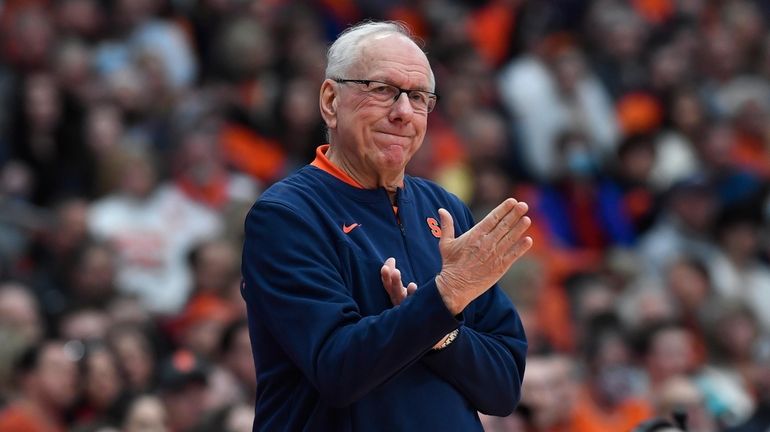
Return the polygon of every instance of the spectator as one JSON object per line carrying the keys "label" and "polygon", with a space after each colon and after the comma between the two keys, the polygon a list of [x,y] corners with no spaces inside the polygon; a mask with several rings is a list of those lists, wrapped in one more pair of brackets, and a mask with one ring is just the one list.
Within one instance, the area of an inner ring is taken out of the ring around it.
{"label": "spectator", "polygon": [[628,430],[641,421],[651,416],[652,408],[648,402],[641,398],[640,379],[639,373],[633,368],[631,350],[621,329],[619,320],[610,315],[596,317],[592,322],[585,342],[586,360],[588,367],[588,376],[577,398],[577,403],[569,430],[576,432],[606,430]]}
{"label": "spectator", "polygon": [[32,291],[26,285],[10,282],[0,284],[0,328],[4,332],[15,336],[22,340],[24,345],[34,345],[41,341],[44,335],[45,324],[41,315],[40,306]]}
{"label": "spectator", "polygon": [[656,405],[656,414],[661,417],[668,418],[673,421],[675,416],[685,414],[687,422],[687,430],[702,432],[715,432],[719,430],[716,422],[712,415],[705,406],[705,398],[702,392],[692,380],[683,376],[677,376],[668,379],[659,386],[654,397]]}
{"label": "spectator", "polygon": [[680,325],[672,322],[659,322],[651,325],[642,332],[640,349],[643,363],[649,378],[650,392],[655,393],[659,392],[659,387],[673,378],[681,376],[689,376],[695,373],[699,365],[696,364],[696,347],[693,335]]}
{"label": "spectator", "polygon": [[600,160],[609,152],[616,139],[617,130],[609,101],[609,95],[585,66],[585,61],[580,49],[569,36],[556,34],[544,39],[535,52],[512,63],[503,71],[500,80],[502,99],[508,109],[521,123],[524,165],[535,179],[542,181],[552,179],[557,169],[555,162],[558,158],[559,151],[557,147],[559,134],[568,129],[579,130],[585,135],[590,147],[586,149],[594,160]]}
{"label": "spectator", "polygon": [[770,344],[766,338],[758,341],[755,345],[753,357],[754,367],[753,379],[757,393],[758,403],[750,418],[740,425],[727,430],[730,432],[748,432],[766,430],[770,427]]}
{"label": "spectator", "polygon": [[168,413],[169,424],[172,431],[186,432],[191,431],[203,421],[205,402],[206,395],[208,388],[208,366],[204,365],[201,359],[191,352],[186,350],[178,350],[164,360],[160,367],[159,386],[161,398]]}
{"label": "spectator", "polygon": [[106,339],[108,343],[117,356],[120,368],[125,373],[127,390],[135,394],[151,391],[155,387],[156,371],[156,354],[149,336],[139,327],[129,324],[111,328]]}
{"label": "spectator", "polygon": [[666,264],[681,255],[691,255],[707,263],[716,253],[716,248],[709,238],[709,231],[718,203],[715,199],[711,185],[700,178],[693,178],[674,185],[667,193],[660,216],[648,232],[640,239],[639,252],[647,265],[650,277],[661,277]]}
{"label": "spectator", "polygon": [[122,375],[115,355],[108,346],[99,341],[88,342],[84,347],[84,354],[80,361],[80,374],[82,378],[81,397],[75,409],[75,423],[84,428],[89,427],[94,428],[100,425],[117,424],[120,418],[120,412],[124,407],[126,394]]}
{"label": "spectator", "polygon": [[123,424],[123,432],[167,432],[171,431],[168,421],[168,414],[162,402],[158,397],[150,395],[139,395],[129,405]]}
{"label": "spectator", "polygon": [[741,303],[727,302],[721,301],[712,305],[709,311],[713,319],[713,326],[709,327],[707,335],[708,346],[711,352],[710,363],[697,377],[699,386],[703,391],[707,408],[722,425],[732,426],[744,421],[749,415],[755,403],[750,393],[752,360],[752,349],[759,336],[759,325],[750,308]]}
{"label": "spectator", "polygon": [[521,401],[522,408],[527,414],[528,431],[535,432],[566,432],[571,430],[571,418],[577,399],[573,366],[568,358],[557,356],[544,356],[542,357],[530,357],[528,367],[528,372],[524,381],[523,395],[527,395]]}
{"label": "spectator", "polygon": [[248,322],[242,319],[231,323],[225,330],[220,341],[218,366],[213,369],[210,375],[210,390],[208,406],[219,407],[223,405],[249,402],[253,404],[255,399],[257,382],[248,331]]}
{"label": "spectator", "polygon": [[715,238],[720,248],[718,253],[710,263],[715,287],[722,297],[743,302],[753,309],[755,317],[760,318],[760,323],[765,332],[770,331],[770,316],[766,312],[770,306],[770,267],[758,259],[760,234],[760,215],[750,208],[744,208],[726,207],[715,222]]}
{"label": "spectator", "polygon": [[41,344],[32,346],[20,356],[16,364],[16,376],[19,392],[18,399],[0,411],[0,430],[9,431],[18,430],[40,432],[56,432],[66,430],[67,423],[66,414],[76,400],[77,396],[78,371],[74,358],[61,341],[53,340],[45,340]]}
{"label": "spectator", "polygon": [[185,303],[189,294],[189,272],[184,263],[184,257],[196,242],[215,235],[221,228],[219,219],[213,212],[195,203],[168,185],[156,185],[157,171],[147,154],[135,153],[127,155],[121,168],[121,186],[120,190],[94,203],[89,214],[89,229],[97,238],[110,243],[116,248],[120,265],[116,278],[117,287],[121,292],[137,294],[154,313],[176,313]]}

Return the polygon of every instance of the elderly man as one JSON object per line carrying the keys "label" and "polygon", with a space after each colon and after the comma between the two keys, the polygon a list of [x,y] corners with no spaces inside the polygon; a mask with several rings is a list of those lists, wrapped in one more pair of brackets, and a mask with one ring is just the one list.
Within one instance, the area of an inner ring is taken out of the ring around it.
{"label": "elderly man", "polygon": [[404,175],[405,166],[424,140],[428,115],[436,104],[434,77],[426,57],[402,26],[392,23],[363,23],[344,32],[329,49],[326,77],[320,88],[320,109],[329,131],[329,145],[319,147],[314,162],[266,191],[247,215],[243,261],[243,294],[247,302],[251,336],[258,376],[255,430],[403,431],[408,430],[481,431],[477,411],[493,415],[509,415],[519,399],[527,345],[519,316],[507,297],[495,285],[499,278],[533,243],[524,233],[530,224],[525,203],[508,198],[474,227],[469,210],[455,197],[433,183]]}

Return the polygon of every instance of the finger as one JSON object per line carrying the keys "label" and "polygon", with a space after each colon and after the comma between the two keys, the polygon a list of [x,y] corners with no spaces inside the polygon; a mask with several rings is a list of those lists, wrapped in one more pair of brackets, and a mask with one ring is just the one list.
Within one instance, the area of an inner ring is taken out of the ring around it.
{"label": "finger", "polygon": [[390,283],[390,275],[392,271],[396,270],[395,263],[395,258],[391,257],[386,259],[381,269],[381,278],[384,284],[387,288]]}
{"label": "finger", "polygon": [[381,279],[385,290],[394,305],[399,302],[400,286],[398,289],[394,289],[393,280],[393,273],[396,270],[386,264],[381,268]]}
{"label": "finger", "polygon": [[449,241],[454,240],[455,236],[453,219],[450,213],[446,209],[440,208],[438,211],[440,220],[441,230],[441,236],[439,240],[439,244],[444,244]]}
{"label": "finger", "polygon": [[391,287],[390,289],[393,294],[394,299],[393,303],[396,305],[400,304],[407,296],[407,292],[406,288],[402,284],[401,274],[400,270],[396,269],[391,273]]}
{"label": "finger", "polygon": [[393,269],[396,269],[396,261],[394,257],[390,257],[385,260],[384,265],[389,267]]}
{"label": "finger", "polygon": [[[523,229],[519,234],[514,237],[509,236],[512,230],[516,230],[520,228],[520,222],[528,210],[528,205],[524,202],[519,202],[515,204],[510,212],[506,214],[493,230],[489,233],[492,240],[497,243],[502,241],[507,238],[513,238],[513,242],[523,234]],[[507,245],[503,243],[503,250],[507,249]]]}
{"label": "finger", "polygon": [[529,236],[525,236],[517,241],[513,245],[509,250],[506,256],[506,261],[509,268],[511,265],[528,251],[532,247],[533,243],[533,239]]}
{"label": "finger", "polygon": [[507,214],[511,212],[517,203],[516,199],[508,198],[496,207],[471,230],[478,232],[482,235],[486,234],[494,230]]}
{"label": "finger", "polygon": [[413,282],[410,282],[406,288],[406,295],[409,296],[415,293],[417,289],[417,284]]}
{"label": "finger", "polygon": [[523,236],[525,232],[531,225],[531,219],[527,216],[523,216],[516,222],[513,225],[500,239],[498,245],[498,249],[504,251],[508,250],[511,246]]}

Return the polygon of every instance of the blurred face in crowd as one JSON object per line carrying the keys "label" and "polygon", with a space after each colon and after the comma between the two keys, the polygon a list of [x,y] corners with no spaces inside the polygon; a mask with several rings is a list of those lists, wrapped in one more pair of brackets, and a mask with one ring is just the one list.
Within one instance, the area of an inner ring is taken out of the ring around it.
{"label": "blurred face in crowd", "polygon": [[674,319],[676,314],[670,298],[664,291],[657,289],[648,289],[641,292],[635,300],[635,306],[637,318],[637,325],[643,325],[650,323],[659,322]]}
{"label": "blurred face in crowd", "polygon": [[25,97],[26,113],[29,120],[31,130],[35,132],[40,132],[51,131],[59,122],[61,115],[61,110],[58,90],[52,76],[45,74],[38,74],[30,76],[26,83],[25,90]]}
{"label": "blurred face in crowd", "polygon": [[122,189],[128,196],[139,199],[147,197],[150,193],[155,185],[156,177],[156,173],[149,158],[141,155],[129,155],[123,163],[121,183]]}
{"label": "blurred face in crowd", "polygon": [[672,121],[675,127],[680,131],[688,135],[692,135],[699,131],[703,123],[703,108],[700,101],[695,93],[691,91],[684,91],[676,94],[673,99],[671,108],[672,112]]}
{"label": "blurred face in crowd", "polygon": [[85,384],[85,393],[88,400],[91,404],[102,409],[107,409],[113,404],[120,394],[123,386],[122,381],[116,360],[113,354],[107,348],[100,348],[86,356],[85,374],[84,378]]}
{"label": "blurred face in crowd", "polygon": [[202,419],[205,412],[202,408],[205,404],[208,386],[201,382],[189,382],[181,388],[170,391],[166,391],[163,395],[163,401],[169,416],[169,422],[173,430],[182,432],[190,430],[197,425]]}
{"label": "blurred face in crowd", "polygon": [[724,227],[719,239],[722,249],[735,265],[742,266],[753,260],[760,247],[759,238],[760,236],[759,227],[750,221],[733,222],[730,226]]}
{"label": "blurred face in crowd", "polygon": [[178,166],[178,175],[198,185],[208,185],[217,175],[221,175],[224,168],[222,157],[218,150],[218,138],[219,128],[214,120],[205,120],[208,124],[186,132],[183,137],[175,162]]}
{"label": "blurred face in crowd", "polygon": [[207,292],[221,292],[229,283],[238,270],[233,266],[238,262],[236,254],[232,247],[228,242],[222,241],[215,241],[205,244],[200,248],[194,270],[196,285],[197,289]]}
{"label": "blurred face in crowd", "polygon": [[58,254],[69,254],[87,238],[88,234],[87,230],[88,204],[86,200],[75,198],[64,202],[56,208],[55,223],[50,229],[49,235],[51,248]]}
{"label": "blurred face in crowd", "polygon": [[620,170],[620,174],[629,180],[638,184],[646,184],[650,178],[650,174],[655,164],[655,152],[653,142],[645,141],[647,142],[636,145],[630,147],[624,151],[619,156]]}
{"label": "blurred face in crowd", "polygon": [[707,274],[685,260],[675,262],[667,271],[667,279],[668,289],[678,301],[680,307],[687,313],[695,312],[705,304],[711,292],[710,283]]}
{"label": "blurred face in crowd", "polygon": [[464,144],[472,163],[491,162],[496,162],[501,160],[505,155],[507,145],[506,138],[506,125],[503,119],[495,113],[482,111],[477,111],[465,116],[466,121],[462,122],[463,136]]}
{"label": "blurred face in crowd", "polygon": [[754,318],[747,309],[737,309],[721,319],[714,327],[721,346],[727,358],[731,360],[739,361],[743,361],[750,358],[753,345],[756,340],[759,333],[758,326]]}
{"label": "blurred face in crowd", "polygon": [[196,319],[194,323],[189,324],[182,332],[181,338],[181,345],[189,349],[206,358],[213,358],[215,357],[219,341],[226,325],[226,321],[223,318],[216,316]]}
{"label": "blurred face in crowd", "polygon": [[[356,83],[339,83],[328,79],[322,84],[320,101],[322,114],[330,131],[331,146],[327,155],[332,162],[348,172],[367,188],[389,185],[400,181],[407,163],[422,144],[426,130],[428,113],[415,111],[404,93],[395,101],[378,102],[366,91],[369,87]],[[432,91],[431,72],[428,61],[423,52],[410,40],[403,35],[388,34],[372,37],[363,42],[356,62],[348,68],[346,76],[336,78],[368,80],[378,80],[401,88]]]}
{"label": "blurred face in crowd", "polygon": [[576,318],[579,323],[584,323],[593,317],[612,310],[616,297],[609,286],[603,282],[598,280],[594,280],[585,283],[580,289],[576,299]]}
{"label": "blurred face in crowd", "polygon": [[169,432],[168,415],[166,410],[160,399],[154,396],[147,395],[141,396],[134,401],[130,407],[124,423],[123,432]]}
{"label": "blurred face in crowd", "polygon": [[10,45],[15,47],[14,54],[16,55],[21,66],[39,66],[44,64],[50,51],[54,36],[53,27],[50,19],[43,8],[38,7],[32,2],[30,6],[24,7],[13,16],[10,33],[7,37]]}
{"label": "blurred face in crowd", "polygon": [[84,340],[100,340],[105,337],[111,323],[111,319],[107,313],[100,309],[94,308],[88,308],[73,311],[61,318],[60,327],[60,331],[62,336],[67,339]]}
{"label": "blurred face in crowd", "polygon": [[571,413],[571,405],[573,401],[573,391],[570,373],[570,366],[567,360],[554,357],[537,357],[528,359],[527,369],[522,388],[522,399],[521,403],[531,410],[532,422],[539,430],[547,430],[567,422]]}
{"label": "blurred face in crowd", "polygon": [[65,349],[63,344],[59,342],[49,342],[41,350],[36,369],[27,379],[27,388],[34,398],[48,407],[64,411],[74,403],[78,394],[78,375],[77,366],[73,358]]}
{"label": "blurred face in crowd", "polygon": [[75,294],[80,300],[88,302],[100,302],[109,298],[113,293],[113,288],[112,284],[115,270],[114,265],[114,257],[112,251],[107,247],[99,245],[92,245],[85,250],[81,255],[73,271],[72,280],[72,288]]}
{"label": "blurred face in crowd", "polygon": [[233,344],[229,352],[225,353],[225,361],[227,366],[241,382],[248,383],[249,386],[256,390],[256,375],[248,329],[248,325],[243,325],[238,330],[234,338]]}
{"label": "blurred face in crowd", "polygon": [[124,371],[125,370],[129,388],[135,391],[145,390],[150,386],[152,382],[155,363],[149,340],[138,330],[130,329],[126,329],[112,335],[111,340],[111,344],[117,355]]}
{"label": "blurred face in crowd", "polygon": [[623,335],[617,329],[603,329],[598,337],[596,352],[589,361],[591,370],[593,374],[591,378],[591,388],[594,399],[598,404],[608,407],[614,407],[633,394],[635,390],[634,372],[631,368],[631,354],[630,349]]}
{"label": "blurred face in crowd", "polygon": [[23,286],[7,283],[0,286],[0,329],[6,329],[15,334],[20,336],[25,342],[32,343],[39,341],[43,333],[43,327],[39,310],[39,306],[35,298],[28,289]]}
{"label": "blurred face in crowd", "polygon": [[559,53],[554,60],[553,69],[558,84],[562,91],[567,95],[574,96],[577,89],[585,74],[586,66],[582,54],[578,49],[573,47],[573,48],[566,49]]}
{"label": "blurred face in crowd", "polygon": [[712,193],[706,190],[698,189],[687,189],[687,190],[676,192],[670,203],[670,207],[673,212],[685,226],[685,229],[697,233],[704,233],[710,228],[716,206],[716,200]]}
{"label": "blurred face in crowd", "polygon": [[108,104],[100,104],[89,110],[86,120],[86,137],[88,146],[98,154],[101,154],[118,146],[123,135],[124,129],[123,121],[121,117],[122,113],[117,106]]}
{"label": "blurred face in crowd", "polygon": [[66,30],[85,37],[92,37],[96,35],[103,23],[104,17],[96,0],[66,0],[57,3],[57,20],[59,25]]}
{"label": "blurred face in crowd", "polygon": [[[87,88],[89,84],[93,84],[93,77],[91,74],[91,53],[85,43],[78,41],[68,40],[59,44],[56,49],[55,60],[55,71],[58,82],[63,90],[74,93],[79,93],[79,91]],[[79,97],[85,94],[80,92]]]}
{"label": "blurred face in crowd", "polygon": [[734,35],[727,29],[722,26],[715,26],[715,28],[708,33],[706,39],[706,43],[701,45],[705,52],[705,70],[709,72],[713,78],[722,81],[727,80],[734,76],[739,67],[742,60],[740,57],[742,52],[737,45]]}
{"label": "blurred face in crowd", "polygon": [[660,382],[671,377],[679,375],[684,375],[690,372],[694,366],[695,353],[693,337],[688,331],[683,328],[666,328],[656,333],[653,337],[645,361],[647,369],[653,382]]}

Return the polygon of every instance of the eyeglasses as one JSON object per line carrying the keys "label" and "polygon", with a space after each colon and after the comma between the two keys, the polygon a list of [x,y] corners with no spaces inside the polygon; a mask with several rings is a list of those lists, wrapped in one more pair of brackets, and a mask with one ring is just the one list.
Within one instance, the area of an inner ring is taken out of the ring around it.
{"label": "eyeglasses", "polygon": [[373,80],[337,79],[332,79],[336,82],[342,84],[352,83],[359,84],[366,86],[364,90],[372,99],[382,102],[396,102],[403,92],[405,93],[414,111],[421,113],[429,113],[433,110],[438,99],[438,94],[431,92],[422,90],[410,89],[403,89],[381,81]]}

